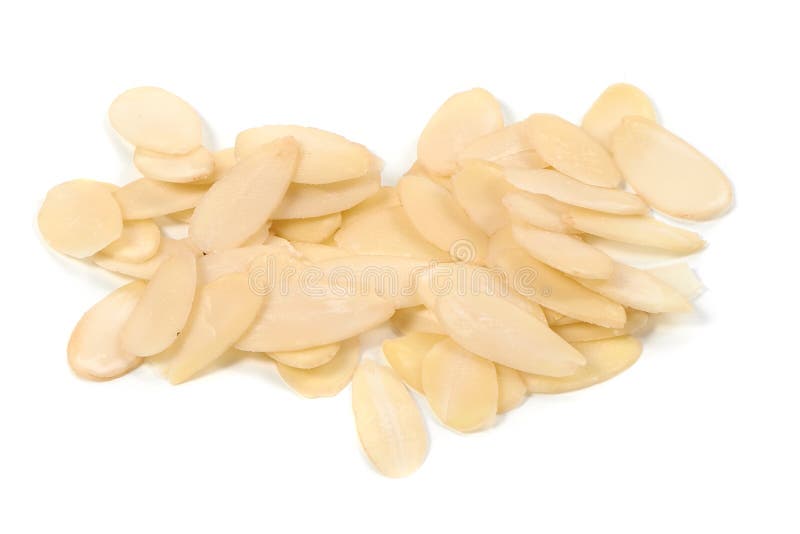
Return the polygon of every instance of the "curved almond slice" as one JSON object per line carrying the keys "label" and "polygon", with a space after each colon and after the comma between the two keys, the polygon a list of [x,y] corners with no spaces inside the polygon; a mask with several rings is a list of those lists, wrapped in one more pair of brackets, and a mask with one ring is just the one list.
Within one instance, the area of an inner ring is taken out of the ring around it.
{"label": "curved almond slice", "polygon": [[307,398],[331,397],[339,393],[351,380],[360,360],[360,346],[358,337],[342,341],[340,350],[329,362],[317,367],[309,369],[301,369],[285,365],[278,360],[277,369],[281,377],[294,391]]}
{"label": "curved almond slice", "polygon": [[693,220],[707,220],[720,215],[728,210],[733,200],[732,187],[728,179],[717,166],[689,144],[651,120],[639,117],[626,117],[612,136],[612,150],[614,157],[626,180],[635,191],[653,208],[675,217]]}
{"label": "curved almond slice", "polygon": [[498,383],[496,369],[493,363],[470,352],[449,339],[445,339],[432,347],[424,357],[422,365],[422,385],[427,399],[433,411],[446,426],[461,432],[469,432],[489,426],[494,420],[498,407]]}
{"label": "curved almond slice", "polygon": [[427,333],[444,335],[445,333],[434,312],[425,306],[418,306],[409,308],[398,309],[392,317],[391,322],[392,326],[398,331],[403,334],[408,335],[415,333]]}
{"label": "curved almond slice", "polygon": [[210,188],[206,185],[176,184],[145,178],[141,178],[125,185],[115,192],[114,196],[118,203],[124,219],[146,219],[175,213],[181,211],[194,208]]}
{"label": "curved almond slice", "polygon": [[318,217],[344,211],[358,204],[377,192],[380,187],[380,172],[375,172],[367,174],[360,178],[320,185],[292,184],[289,188],[282,202],[273,215],[273,219],[298,219]]}
{"label": "curved almond slice", "polygon": [[500,414],[506,413],[522,404],[527,396],[527,387],[520,373],[516,370],[495,363],[498,383],[498,396],[497,413]]}
{"label": "curved almond slice", "polygon": [[444,335],[419,332],[413,332],[400,337],[385,340],[382,345],[382,351],[387,361],[404,382],[419,392],[423,393],[422,376],[422,363],[425,356],[434,345],[445,339]]}
{"label": "curved almond slice", "polygon": [[619,329],[612,329],[586,323],[577,323],[551,327],[553,331],[567,341],[571,343],[593,341],[612,338],[624,335],[632,335],[641,332],[646,326],[649,320],[649,314],[635,309],[631,309],[627,311],[627,320],[625,326]]}
{"label": "curved almond slice", "polygon": [[201,256],[197,261],[198,277],[201,284],[206,284],[224,275],[237,272],[247,272],[252,262],[257,259],[272,254],[279,254],[296,256],[291,245],[283,239],[271,239],[265,244],[226,250]]}
{"label": "curved almond slice", "polygon": [[425,459],[428,447],[428,438],[423,418],[415,402],[405,387],[390,369],[371,361],[364,361],[357,369],[352,380],[352,406],[358,435],[365,452],[377,470],[386,476],[397,478],[409,475],[418,469]]}
{"label": "curved almond slice", "polygon": [[91,257],[91,260],[97,265],[109,271],[114,272],[135,278],[147,280],[151,279],[157,270],[164,261],[176,253],[183,245],[180,241],[174,240],[162,235],[157,253],[148,260],[141,262],[131,262],[122,260],[109,256],[102,252]]}
{"label": "curved almond slice", "polygon": [[635,363],[641,354],[642,344],[635,338],[626,336],[574,344],[576,348],[586,359],[587,364],[572,376],[557,378],[524,373],[522,377],[526,384],[529,393],[555,394],[573,391],[589,387],[607,380],[619,374]]}
{"label": "curved almond slice", "polygon": [[582,284],[592,290],[608,298],[625,306],[650,313],[679,312],[687,312],[693,309],[691,303],[677,291],[648,272],[615,261],[612,275],[605,280],[576,279]]}
{"label": "curved almond slice", "polygon": [[512,228],[512,233],[516,241],[531,255],[544,263],[569,275],[595,279],[605,279],[612,275],[613,268],[613,260],[603,252],[589,244],[583,242],[577,237],[560,233],[543,230],[527,225],[520,225],[514,224]]}
{"label": "curved almond slice", "polygon": [[449,254],[432,245],[425,240],[414,227],[401,206],[397,206],[392,208],[369,211],[356,218],[347,220],[333,238],[338,246],[354,254],[399,256],[422,259],[435,259],[445,261],[450,259]]}
{"label": "curved almond slice", "polygon": [[645,93],[634,86],[622,83],[609,86],[597,99],[592,105],[583,118],[581,126],[585,131],[607,149],[611,149],[611,135],[620,125],[625,116],[638,116],[657,121],[656,111],[652,103]]}
{"label": "curved almond slice", "polygon": [[572,207],[565,216],[564,221],[578,230],[585,233],[624,243],[667,250],[682,253],[690,253],[701,249],[705,246],[705,242],[697,233],[667,224],[649,216],[623,215],[616,215]]}
{"label": "curved almond slice", "polygon": [[144,177],[164,181],[178,183],[189,183],[205,179],[211,176],[214,170],[214,159],[211,153],[205,148],[201,146],[186,154],[176,155],[164,154],[141,148],[137,148],[134,154],[133,161],[136,168],[141,172]]}
{"label": "curved almond slice", "polygon": [[301,219],[287,219],[274,221],[272,228],[274,233],[286,239],[293,241],[299,241],[311,243],[320,243],[330,238],[341,225],[342,219],[342,214],[338,212],[318,217]]}
{"label": "curved almond slice", "polygon": [[157,254],[161,240],[161,233],[157,224],[151,220],[131,220],[124,223],[121,236],[101,251],[103,255],[120,261],[136,263],[148,260]]}
{"label": "curved almond slice", "polygon": [[427,178],[413,175],[406,175],[399,181],[398,190],[403,208],[412,224],[427,241],[465,262],[482,261],[485,257],[488,245],[488,236],[468,216],[448,190]]}
{"label": "curved almond slice", "polygon": [[119,338],[119,333],[145,289],[145,282],[135,281],[119,288],[97,303],[84,314],[73,330],[67,348],[68,362],[73,371],[81,377],[97,380],[107,380],[119,377],[136,368],[142,363],[142,359],[124,350]]}
{"label": "curved almond slice", "polygon": [[325,184],[358,178],[366,174],[370,167],[372,156],[366,148],[334,133],[309,127],[274,125],[245,130],[238,135],[236,141],[236,153],[238,158],[242,159],[256,152],[261,146],[283,137],[293,137],[300,144],[300,154],[296,173],[293,180],[295,183],[308,184]]}
{"label": "curved almond slice", "polygon": [[234,248],[241,244],[261,226],[265,224],[282,200],[289,186],[297,164],[298,152],[297,142],[290,138],[282,138],[266,146],[242,160],[225,175],[223,179],[216,181],[199,203],[190,222],[189,235],[192,241],[205,252]]}
{"label": "curved almond slice", "polygon": [[567,204],[610,213],[629,214],[641,214],[649,211],[647,206],[637,195],[620,190],[594,186],[583,183],[557,171],[549,169],[534,170],[515,168],[505,168],[505,177],[513,185],[521,190],[536,194],[546,195]]}
{"label": "curved almond slice", "polygon": [[186,223],[188,224],[193,214],[194,210],[193,207],[189,209],[183,210],[176,212],[168,214],[168,216],[175,221],[181,223]]}
{"label": "curved almond slice", "polygon": [[88,180],[72,180],[53,187],[48,193],[38,213],[38,226],[45,241],[58,252],[77,258],[85,258],[94,254],[120,238],[123,228],[121,210],[113,196],[109,184]]}
{"label": "curved almond slice", "polygon": [[588,185],[610,188],[616,188],[623,178],[612,157],[602,145],[579,127],[557,116],[548,114],[533,114],[524,123],[524,128],[533,146],[542,159],[555,169]]}
{"label": "curved almond slice", "polygon": [[475,222],[488,236],[511,223],[508,213],[502,202],[505,195],[515,190],[504,178],[502,170],[493,165],[489,165],[479,160],[468,160],[462,163],[462,167],[451,179],[455,198],[473,222]]}
{"label": "curved almond slice", "polygon": [[120,135],[134,146],[166,154],[186,154],[201,145],[202,127],[200,118],[193,108],[183,100],[169,92],[157,87],[138,87],[127,91],[118,96],[112,103],[108,113],[111,124]]}
{"label": "curved almond slice", "polygon": [[478,88],[452,95],[433,115],[420,136],[417,148],[418,159],[430,172],[447,176],[452,175],[457,169],[457,157],[469,143],[482,136],[503,128],[504,121],[500,105],[492,95],[485,90]]}
{"label": "curved almond slice", "polygon": [[207,367],[228,350],[247,330],[257,315],[265,298],[251,290],[247,273],[234,273],[223,276],[200,288],[193,311],[180,337],[179,343],[175,345],[176,352],[172,358],[168,374],[169,381],[174,384],[184,382]]}
{"label": "curved almond slice", "polygon": [[509,212],[512,218],[522,221],[542,229],[554,232],[569,233],[576,233],[575,229],[564,221],[564,217],[571,207],[548,196],[529,193],[524,191],[515,191],[503,196],[502,203]]}
{"label": "curved almond slice", "polygon": [[647,272],[673,288],[685,298],[689,300],[694,300],[703,292],[705,288],[702,282],[685,261],[647,269]]}
{"label": "curved almond slice", "polygon": [[188,319],[195,297],[197,277],[197,269],[195,255],[182,243],[178,251],[159,266],[122,330],[120,334],[121,343],[127,351],[142,357],[151,356],[166,350],[178,338]]}
{"label": "curved almond slice", "polygon": [[291,245],[304,259],[315,263],[331,259],[348,257],[352,255],[350,252],[336,246],[327,245],[316,243],[295,242]]}
{"label": "curved almond slice", "polygon": [[381,186],[377,192],[356,205],[342,212],[343,220],[347,220],[368,212],[374,210],[386,209],[401,205],[398,193],[396,187],[392,186]]}
{"label": "curved almond slice", "polygon": [[297,369],[311,369],[319,367],[328,363],[336,356],[342,345],[338,343],[330,344],[297,351],[291,351],[273,352],[266,354],[282,365]]}
{"label": "curved almond slice", "polygon": [[532,168],[543,168],[548,165],[536,152],[524,130],[523,123],[515,123],[477,138],[468,144],[458,155],[459,163],[463,166],[464,162],[471,159],[475,159],[506,164],[517,162],[520,166]]}

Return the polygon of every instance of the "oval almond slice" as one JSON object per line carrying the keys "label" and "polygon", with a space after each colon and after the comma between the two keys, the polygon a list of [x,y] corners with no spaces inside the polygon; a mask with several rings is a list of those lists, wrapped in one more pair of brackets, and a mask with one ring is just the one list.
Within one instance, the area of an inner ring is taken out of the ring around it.
{"label": "oval almond slice", "polygon": [[178,338],[188,319],[195,297],[197,277],[196,257],[183,243],[174,254],[161,264],[149,282],[137,305],[134,309],[120,334],[123,347],[128,351],[141,357],[152,356],[165,350]]}
{"label": "oval almond slice", "polygon": [[361,214],[374,210],[386,209],[401,205],[398,193],[396,187],[390,186],[381,186],[377,192],[351,208],[342,212],[343,220],[354,218]]}
{"label": "oval almond slice", "polygon": [[392,317],[391,322],[392,326],[401,333],[407,335],[415,333],[427,333],[444,335],[445,333],[434,312],[425,306],[417,306],[409,308],[398,309]]}
{"label": "oval almond slice", "polygon": [[565,222],[564,218],[571,207],[548,196],[534,194],[523,191],[515,191],[503,196],[502,203],[509,212],[512,218],[522,221],[542,229],[554,232],[569,233],[577,233],[574,228]]}
{"label": "oval almond slice", "polygon": [[283,239],[274,238],[262,245],[258,245],[226,250],[207,254],[200,257],[197,262],[198,270],[198,278],[201,284],[206,284],[226,274],[237,272],[247,272],[252,262],[257,259],[273,254],[296,256],[291,245]]}
{"label": "oval almond slice", "polygon": [[580,343],[575,343],[575,347],[586,359],[587,364],[571,376],[558,378],[527,374],[522,375],[529,393],[556,394],[583,389],[607,380],[619,374],[634,364],[640,356],[642,349],[641,343],[635,338],[627,336]]}
{"label": "oval almond slice", "polygon": [[339,212],[318,217],[301,219],[287,219],[274,221],[272,225],[272,230],[275,234],[291,241],[299,241],[311,243],[321,243],[331,237],[341,225],[342,216]]}
{"label": "oval almond slice", "polygon": [[318,217],[344,211],[358,204],[377,192],[380,187],[380,171],[375,171],[355,179],[319,185],[312,185],[295,183],[290,186],[280,205],[273,215],[274,219],[298,219]]}
{"label": "oval almond slice", "polygon": [[654,209],[678,218],[694,220],[707,220],[720,215],[728,210],[733,200],[732,187],[728,179],[717,166],[690,145],[653,121],[639,117],[626,117],[612,136],[612,150],[614,157],[626,180],[635,191]]}
{"label": "oval almond slice", "polygon": [[266,354],[282,365],[298,369],[311,369],[319,367],[330,362],[339,351],[342,345],[338,343],[330,344],[297,351],[291,351],[273,352]]}
{"label": "oval almond slice", "polygon": [[571,343],[593,341],[612,338],[624,335],[633,335],[642,331],[647,325],[649,321],[649,314],[639,310],[631,309],[627,311],[627,320],[625,326],[619,329],[612,329],[586,323],[576,323],[559,326],[553,326],[552,329],[566,341]]}
{"label": "oval almond slice", "polygon": [[652,103],[645,93],[634,86],[623,83],[618,83],[610,86],[600,95],[583,117],[582,128],[607,149],[611,149],[611,135],[620,125],[625,116],[638,116],[657,121],[656,111]]}
{"label": "oval almond slice", "polygon": [[142,363],[142,359],[130,353],[123,348],[119,336],[120,331],[136,305],[145,289],[145,282],[135,281],[119,288],[97,303],[85,313],[74,328],[67,347],[68,363],[75,373],[82,377],[95,380],[107,380],[119,377],[136,368]]}
{"label": "oval almond slice", "polygon": [[516,241],[531,255],[546,264],[568,275],[596,279],[607,279],[613,271],[613,260],[603,252],[589,244],[582,242],[579,237],[538,229],[529,225],[515,224],[512,228],[512,233]]}
{"label": "oval almond slice", "polygon": [[434,345],[446,338],[442,335],[417,332],[413,332],[400,337],[385,340],[382,345],[382,351],[387,361],[404,382],[419,392],[423,393],[422,376],[422,364],[425,356]]}
{"label": "oval almond slice", "polygon": [[202,126],[200,118],[193,108],[183,100],[169,92],[157,87],[138,87],[127,91],[118,96],[112,103],[108,113],[111,124],[120,135],[134,146],[166,154],[185,154],[201,146]]}
{"label": "oval almond slice", "polygon": [[266,146],[242,160],[221,179],[215,182],[196,207],[189,228],[189,237],[202,251],[207,252],[234,248],[241,244],[269,219],[284,197],[294,174],[298,156],[298,143],[290,138],[282,138]]}
{"label": "oval almond slice", "polygon": [[358,435],[365,452],[377,470],[386,476],[396,478],[409,475],[418,469],[425,459],[428,447],[428,437],[422,416],[415,402],[405,387],[390,369],[371,361],[364,361],[355,372],[352,382],[352,406]]}
{"label": "oval almond slice", "polygon": [[489,236],[510,223],[508,212],[502,202],[505,195],[515,190],[505,179],[501,169],[477,160],[468,160],[462,163],[462,167],[451,179],[454,197],[470,218],[476,224]]}
{"label": "oval almond slice", "polygon": [[158,251],[161,240],[161,233],[157,224],[151,220],[133,220],[124,222],[122,233],[120,237],[102,250],[101,254],[119,261],[137,263],[144,262],[155,256]]}
{"label": "oval almond slice", "polygon": [[144,178],[140,178],[125,185],[115,192],[114,196],[119,205],[124,219],[146,219],[171,214],[185,210],[194,208],[210,188],[206,185],[177,184]]}
{"label": "oval almond slice", "polygon": [[358,178],[366,174],[370,166],[372,156],[367,149],[336,134],[311,127],[274,125],[245,130],[238,135],[236,141],[236,154],[240,160],[254,153],[262,146],[282,137],[293,137],[300,144],[300,152],[297,170],[293,182],[303,184],[325,184]]}
{"label": "oval almond slice", "polygon": [[358,338],[352,338],[342,342],[339,350],[329,362],[317,367],[309,369],[300,369],[277,362],[277,369],[281,377],[294,391],[307,398],[331,397],[339,393],[351,380],[360,360],[360,346]]}
{"label": "oval almond slice", "polygon": [[520,373],[516,370],[495,363],[496,368],[498,385],[498,396],[497,413],[502,414],[510,411],[522,404],[527,396],[527,387]]}
{"label": "oval almond slice", "polygon": [[72,180],[53,187],[48,193],[38,213],[38,226],[45,241],[58,252],[77,258],[85,258],[98,252],[120,238],[123,228],[121,211],[119,206],[112,195],[113,186],[90,180]]}
{"label": "oval almond slice", "polygon": [[612,157],[602,145],[579,127],[557,116],[548,114],[533,114],[523,123],[526,132],[534,148],[544,161],[557,170],[585,184],[608,188],[616,188],[623,178]]}
{"label": "oval almond slice", "polygon": [[473,140],[459,154],[459,162],[463,166],[465,161],[475,159],[511,165],[516,163],[529,168],[543,168],[548,165],[536,152],[524,130],[523,123],[515,123],[482,136]]}
{"label": "oval almond slice", "polygon": [[200,288],[193,311],[180,337],[179,343],[175,345],[175,353],[171,360],[168,376],[169,381],[174,384],[184,382],[210,365],[236,342],[249,327],[257,315],[264,300],[262,296],[251,290],[247,273],[232,273],[224,276]]}
{"label": "oval almond slice", "polygon": [[134,154],[133,161],[136,168],[141,172],[144,177],[170,182],[181,183],[188,183],[202,180],[210,177],[214,170],[214,159],[211,153],[204,147],[200,147],[188,153],[180,155],[163,154],[141,148],[137,148]]}
{"label": "oval almond slice", "polygon": [[109,271],[140,279],[148,280],[152,278],[157,270],[164,261],[176,253],[183,245],[181,241],[162,236],[157,253],[149,259],[142,262],[133,262],[121,260],[101,252],[91,257],[91,260],[97,265]]}
{"label": "oval almond slice", "polygon": [[647,269],[647,272],[673,288],[685,298],[689,300],[694,300],[702,293],[705,288],[702,282],[696,274],[685,261]]}
{"label": "oval almond slice", "polygon": [[446,176],[452,175],[457,169],[457,158],[467,145],[479,137],[503,128],[504,121],[500,105],[489,92],[478,88],[453,95],[434,113],[420,136],[417,148],[418,160],[431,172]]}
{"label": "oval almond slice", "polygon": [[498,407],[498,385],[496,369],[493,363],[470,352],[449,339],[445,339],[432,347],[424,358],[422,368],[422,383],[426,398],[435,414],[446,426],[461,432],[470,432],[489,426],[494,420]]}

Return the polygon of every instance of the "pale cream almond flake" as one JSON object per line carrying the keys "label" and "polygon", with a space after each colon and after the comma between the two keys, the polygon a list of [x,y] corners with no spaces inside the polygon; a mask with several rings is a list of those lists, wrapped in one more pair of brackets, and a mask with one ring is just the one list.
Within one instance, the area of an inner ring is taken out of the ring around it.
{"label": "pale cream almond flake", "polygon": [[277,369],[282,379],[297,393],[308,398],[331,397],[339,393],[351,380],[360,360],[360,346],[358,338],[353,338],[341,342],[339,350],[329,362],[317,367],[306,369],[291,367],[277,361]]}
{"label": "pale cream almond flake", "polygon": [[583,118],[581,126],[584,130],[607,149],[611,150],[611,135],[619,126],[626,116],[639,116],[655,121],[657,120],[656,110],[647,95],[635,86],[623,83],[619,83],[610,86],[602,93],[592,105]]}
{"label": "pale cream almond flake", "polygon": [[209,178],[214,171],[214,157],[205,147],[199,147],[188,153],[179,155],[164,154],[141,148],[135,150],[133,160],[135,167],[141,172],[144,177],[164,181],[178,183],[188,183],[200,181]]}
{"label": "pale cream almond flake", "polygon": [[124,222],[121,236],[102,250],[100,254],[113,259],[125,262],[140,263],[151,259],[158,251],[161,240],[161,232],[157,224],[151,220],[144,219],[142,220],[132,220]]}
{"label": "pale cream almond flake", "polygon": [[341,344],[337,343],[330,344],[297,351],[270,352],[267,355],[282,365],[298,369],[312,369],[323,365],[331,361],[341,348]]}
{"label": "pale cream almond flake", "polygon": [[422,375],[422,364],[425,356],[435,344],[445,339],[444,335],[419,332],[412,332],[403,336],[385,340],[382,345],[382,352],[387,361],[402,380],[417,391],[423,394]]}
{"label": "pale cream almond flake", "polygon": [[511,227],[514,238],[530,255],[544,263],[568,275],[596,279],[607,279],[613,271],[613,260],[603,252],[589,244],[583,242],[579,237],[540,229],[524,224],[516,224]]}

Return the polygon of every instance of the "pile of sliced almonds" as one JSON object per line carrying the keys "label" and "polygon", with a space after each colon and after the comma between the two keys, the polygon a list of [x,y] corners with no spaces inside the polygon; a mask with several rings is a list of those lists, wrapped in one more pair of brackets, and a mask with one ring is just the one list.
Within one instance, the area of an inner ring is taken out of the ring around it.
{"label": "pile of sliced almonds", "polygon": [[[108,115],[113,128],[134,147],[133,163],[143,176],[121,187],[91,180],[72,180],[50,190],[37,217],[42,236],[54,250],[132,279],[91,308],[76,325],[67,348],[69,365],[80,376],[97,380],[117,379],[146,361],[158,367],[174,385],[212,369],[215,361],[254,353],[273,363],[288,386],[307,398],[334,396],[352,382],[352,404],[357,431],[367,456],[381,473],[395,478],[413,473],[427,457],[428,436],[415,394],[422,395],[441,424],[462,433],[484,429],[532,395],[561,393],[591,386],[621,373],[638,359],[643,346],[636,338],[663,313],[688,312],[703,286],[685,261],[643,270],[626,264],[598,246],[598,238],[685,256],[705,247],[700,235],[652,216],[651,209],[674,218],[703,221],[723,214],[732,204],[732,187],[723,173],[698,151],[660,125],[650,99],[634,86],[619,84],[608,88],[588,110],[580,127],[554,115],[538,114],[508,125],[497,100],[482,88],[453,95],[435,112],[419,138],[417,161],[395,186],[381,185],[381,161],[363,146],[330,132],[302,126],[270,125],[241,131],[232,147],[216,151],[203,145],[202,119],[189,104],[161,88],[141,87],[124,92],[112,103]],[[386,365],[361,359],[360,336],[388,321],[401,335],[382,342]]]}

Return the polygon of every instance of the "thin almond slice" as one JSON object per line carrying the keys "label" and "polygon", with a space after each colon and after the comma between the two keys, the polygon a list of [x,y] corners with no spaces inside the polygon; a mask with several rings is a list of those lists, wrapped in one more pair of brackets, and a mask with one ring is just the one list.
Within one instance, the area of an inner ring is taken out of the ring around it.
{"label": "thin almond slice", "polygon": [[209,189],[207,185],[177,184],[144,178],[140,178],[125,185],[115,192],[114,196],[119,204],[124,219],[148,219],[194,208]]}
{"label": "thin almond slice", "polygon": [[271,227],[274,233],[286,239],[293,241],[299,241],[311,243],[320,243],[330,238],[341,225],[342,219],[342,214],[338,212],[318,217],[301,219],[288,219],[275,221]]}
{"label": "thin almond slice", "polygon": [[503,128],[504,121],[500,105],[491,94],[482,89],[473,89],[452,96],[434,113],[420,136],[417,148],[418,160],[430,171],[440,175],[451,176],[457,169],[457,157],[469,143],[482,136]]}
{"label": "thin almond slice", "polygon": [[613,262],[611,258],[598,249],[574,236],[539,229],[529,225],[515,224],[512,228],[512,233],[516,241],[531,255],[544,263],[569,275],[595,279],[607,279],[613,271]]}
{"label": "thin almond slice", "polygon": [[625,118],[612,136],[612,153],[627,182],[653,208],[675,217],[694,220],[707,220],[720,215],[728,210],[733,200],[732,187],[728,179],[718,167],[693,147],[655,122],[645,118],[632,116]]}
{"label": "thin almond slice", "polygon": [[130,353],[123,348],[118,335],[145,289],[145,282],[135,281],[119,288],[97,303],[85,313],[74,328],[67,347],[68,362],[73,371],[80,376],[95,380],[107,380],[119,377],[136,368],[142,363],[142,359]]}
{"label": "thin almond slice", "polygon": [[189,209],[183,210],[177,212],[171,213],[167,216],[175,221],[181,223],[186,223],[188,224],[193,214],[194,210],[193,207]]}
{"label": "thin almond slice", "polygon": [[702,282],[685,261],[647,269],[647,272],[673,288],[685,298],[689,300],[694,300],[702,293],[705,288]]}
{"label": "thin almond slice", "polygon": [[649,314],[635,309],[631,309],[627,311],[627,320],[625,326],[619,329],[612,329],[586,323],[577,323],[551,327],[554,331],[569,343],[592,341],[611,338],[626,335],[633,335],[642,331],[647,325],[649,321]]}
{"label": "thin almond slice", "polygon": [[317,367],[308,369],[301,369],[285,365],[278,360],[277,365],[277,370],[285,382],[295,391],[306,398],[332,397],[339,393],[351,380],[360,360],[360,345],[357,337],[342,342],[339,350],[329,362]]}
{"label": "thin almond slice", "polygon": [[151,279],[157,270],[164,261],[173,255],[183,246],[181,242],[162,235],[157,253],[148,260],[141,262],[134,262],[124,261],[107,255],[102,252],[92,256],[91,260],[97,265],[109,271],[114,272],[135,278],[147,280]]}
{"label": "thin almond slice", "polygon": [[424,461],[428,447],[428,437],[422,416],[415,402],[407,390],[390,369],[371,361],[364,361],[355,372],[352,382],[352,406],[358,435],[365,452],[377,470],[386,476],[397,478],[409,475],[418,469]]}
{"label": "thin almond slice", "polygon": [[451,178],[455,198],[470,218],[489,236],[510,223],[508,212],[504,206],[502,201],[505,195],[515,190],[505,179],[502,170],[497,167],[478,160],[467,160],[462,163],[461,169]]}
{"label": "thin almond slice", "polygon": [[548,114],[533,114],[524,122],[523,126],[534,148],[544,161],[557,170],[585,184],[598,187],[615,188],[620,184],[622,177],[612,157],[602,145],[579,127],[557,116]]}
{"label": "thin almond slice", "polygon": [[161,233],[159,227],[151,220],[131,220],[124,223],[121,236],[101,251],[102,255],[124,262],[140,263],[148,260],[157,254],[161,240]]}
{"label": "thin almond slice", "polygon": [[228,350],[247,330],[257,315],[264,300],[262,296],[251,290],[247,273],[234,273],[223,276],[200,288],[193,311],[182,333],[170,366],[168,376],[171,383],[176,384],[186,381],[207,367]]}
{"label": "thin almond slice", "polygon": [[419,392],[423,393],[422,374],[422,365],[425,356],[435,344],[446,338],[442,335],[419,332],[413,332],[400,337],[386,340],[382,343],[382,351],[387,361],[404,382]]}
{"label": "thin almond slice", "polygon": [[495,363],[498,383],[498,396],[497,413],[502,414],[510,411],[522,404],[527,396],[527,387],[520,373],[516,370]]}
{"label": "thin almond slice", "polygon": [[236,155],[241,160],[256,152],[261,146],[283,137],[293,137],[300,144],[300,154],[296,172],[293,182],[303,184],[325,184],[358,178],[366,174],[369,169],[372,157],[368,150],[361,145],[352,142],[337,134],[309,127],[274,125],[245,130],[238,135],[236,141]]}
{"label": "thin almond slice", "polygon": [[677,312],[687,312],[693,309],[691,303],[677,291],[648,272],[615,261],[613,274],[606,280],[576,279],[582,284],[592,290],[608,298],[625,306],[650,313]]}
{"label": "thin almond slice", "polygon": [[422,385],[427,399],[433,411],[446,426],[461,432],[469,432],[489,426],[494,420],[498,407],[498,385],[496,369],[493,363],[470,352],[449,339],[445,339],[432,347],[424,358],[422,366]]}
{"label": "thin almond slice", "polygon": [[513,185],[521,190],[536,194],[546,195],[567,204],[610,213],[629,214],[642,214],[648,211],[647,205],[636,195],[620,190],[594,186],[583,183],[557,171],[549,169],[534,170],[515,168],[505,168],[505,177]]}
{"label": "thin almond slice", "polygon": [[341,344],[337,343],[330,344],[297,351],[291,351],[273,352],[266,354],[282,365],[298,369],[311,369],[319,367],[328,363],[334,358],[341,348]]}
{"label": "thin almond slice", "polygon": [[112,103],[108,113],[111,124],[120,135],[134,146],[166,154],[185,154],[201,146],[202,126],[200,118],[193,108],[183,100],[169,92],[157,87],[138,87],[127,91],[118,96]]}
{"label": "thin almond slice", "polygon": [[525,191],[514,191],[504,196],[502,202],[513,219],[519,220],[545,230],[564,233],[577,233],[575,229],[565,222],[564,218],[571,207],[548,196],[529,193]]}
{"label": "thin almond slice", "polygon": [[120,207],[112,195],[113,186],[90,180],[72,180],[56,186],[49,191],[38,213],[38,226],[45,241],[58,252],[77,258],[85,258],[94,254],[120,238],[123,230],[122,218]]}
{"label": "thin almond slice", "polygon": [[272,142],[242,160],[221,179],[215,182],[197,206],[190,222],[189,235],[192,241],[205,252],[234,248],[242,243],[269,219],[284,197],[294,174],[298,156],[298,143],[291,138],[283,138]]}
{"label": "thin almond slice", "polygon": [[623,215],[617,215],[593,211],[581,208],[572,207],[565,216],[565,222],[582,232],[612,240],[641,246],[657,248],[682,253],[690,253],[701,249],[705,246],[705,242],[697,233],[667,224],[649,216]]}
{"label": "thin almond slice", "polygon": [[209,178],[214,170],[214,157],[205,147],[199,147],[186,154],[178,155],[164,154],[141,148],[137,148],[134,154],[133,161],[136,168],[141,172],[144,177],[164,181],[178,183],[190,183]]}
{"label": "thin almond slice", "polygon": [[398,193],[396,188],[392,186],[381,186],[378,191],[358,204],[347,210],[342,213],[343,220],[347,220],[368,212],[374,210],[385,209],[401,205]]}
{"label": "thin almond slice", "polygon": [[442,250],[465,262],[480,262],[485,258],[488,246],[488,236],[468,216],[448,190],[425,177],[406,174],[399,182],[398,189],[403,208],[412,224],[425,239]]}
{"label": "thin almond slice", "polygon": [[257,259],[272,254],[279,254],[293,256],[298,256],[292,246],[286,241],[280,238],[271,238],[266,244],[244,247],[222,251],[201,256],[198,260],[198,278],[201,284],[206,284],[226,274],[238,272],[247,272],[252,262]]}
{"label": "thin almond slice", "polygon": [[161,264],[153,276],[121,332],[120,337],[123,346],[127,351],[142,357],[155,355],[167,349],[178,338],[188,319],[195,297],[197,277],[197,269],[195,256],[186,245],[181,244],[173,255]]}
{"label": "thin almond slice", "polygon": [[293,242],[291,246],[305,259],[314,263],[330,259],[348,257],[352,255],[350,252],[336,246],[327,245],[316,243]]}
{"label": "thin almond slice", "polygon": [[639,116],[655,121],[657,120],[655,108],[646,94],[634,86],[622,83],[609,86],[597,99],[584,116],[581,125],[584,130],[607,149],[611,149],[611,135],[620,125],[625,116]]}
{"label": "thin almond slice", "polygon": [[276,219],[298,219],[318,217],[344,211],[358,204],[377,192],[380,187],[380,171],[375,171],[355,179],[320,185],[292,184],[289,188],[281,204],[272,216]]}
{"label": "thin almond slice", "polygon": [[536,152],[524,130],[523,123],[515,123],[487,134],[475,139],[466,146],[458,155],[459,163],[463,166],[464,162],[471,159],[475,159],[512,165],[516,163],[529,168],[543,168],[548,165]]}
{"label": "thin almond slice", "polygon": [[418,306],[410,308],[398,309],[391,319],[391,323],[394,328],[401,333],[407,335],[415,333],[427,333],[444,335],[445,331],[439,322],[434,312],[425,306]]}
{"label": "thin almond slice", "polygon": [[627,336],[580,343],[575,343],[575,347],[586,358],[587,364],[571,376],[559,378],[528,374],[522,374],[529,393],[553,394],[573,391],[589,387],[607,380],[619,374],[634,364],[640,356],[642,349],[641,343],[635,338]]}

